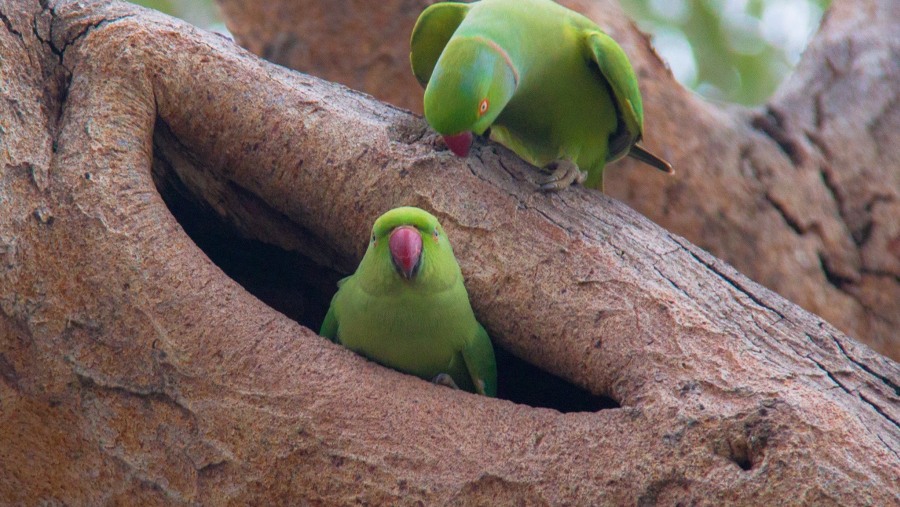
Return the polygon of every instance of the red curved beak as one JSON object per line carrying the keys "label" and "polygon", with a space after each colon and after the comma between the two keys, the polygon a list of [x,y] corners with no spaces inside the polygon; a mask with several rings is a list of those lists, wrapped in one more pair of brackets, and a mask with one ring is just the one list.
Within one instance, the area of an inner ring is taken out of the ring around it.
{"label": "red curved beak", "polygon": [[405,279],[410,279],[416,275],[420,264],[422,249],[422,240],[418,230],[410,226],[401,226],[394,229],[391,234],[389,240],[389,247],[394,265]]}
{"label": "red curved beak", "polygon": [[466,157],[471,147],[473,139],[473,135],[472,132],[463,132],[455,135],[443,136],[444,141],[453,153],[460,157]]}

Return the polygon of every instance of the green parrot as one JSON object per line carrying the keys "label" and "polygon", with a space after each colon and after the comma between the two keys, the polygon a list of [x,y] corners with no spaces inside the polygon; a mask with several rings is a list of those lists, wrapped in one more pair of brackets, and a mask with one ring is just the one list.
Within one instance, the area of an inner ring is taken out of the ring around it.
{"label": "green parrot", "polygon": [[474,316],[459,266],[455,258],[448,238],[435,217],[426,211],[412,207],[401,207],[388,211],[375,221],[367,251],[354,274],[340,281],[320,331],[321,335],[379,363],[422,378],[488,396],[496,396],[497,376],[494,352],[489,336]]}
{"label": "green parrot", "polygon": [[513,150],[527,161],[552,173],[541,188],[556,191],[576,182],[602,190],[604,164],[629,155],[671,174],[670,164],[636,144],[642,138],[643,124],[642,101],[635,73],[621,47],[588,18],[548,0],[483,0],[472,3],[442,2],[431,5],[422,12],[412,33],[410,59],[414,75],[425,89],[424,108],[426,120],[445,140],[449,148],[458,156],[467,156],[474,134],[482,135],[489,130],[490,137]]}

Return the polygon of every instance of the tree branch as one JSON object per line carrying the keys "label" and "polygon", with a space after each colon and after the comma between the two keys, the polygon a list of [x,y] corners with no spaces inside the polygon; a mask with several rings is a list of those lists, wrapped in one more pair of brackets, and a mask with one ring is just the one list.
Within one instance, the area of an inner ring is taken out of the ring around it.
{"label": "tree branch", "polygon": [[[562,0],[563,4],[588,15],[624,46],[639,76],[645,103],[645,143],[672,162],[678,174],[670,179],[626,160],[608,167],[607,191],[670,231],[683,236],[738,268],[742,272],[896,360],[900,355],[900,224],[900,178],[896,170],[900,146],[891,140],[896,130],[899,47],[894,33],[900,16],[892,0],[843,0],[834,3],[823,26],[804,55],[799,69],[765,107],[750,109],[733,106],[721,107],[705,102],[679,85],[649,43],[612,0]],[[408,68],[408,38],[419,12],[435,0],[369,2],[365,0],[305,0],[268,3],[266,10],[239,0],[216,0],[241,45],[277,63],[343,83],[399,106],[421,111],[422,92]]]}

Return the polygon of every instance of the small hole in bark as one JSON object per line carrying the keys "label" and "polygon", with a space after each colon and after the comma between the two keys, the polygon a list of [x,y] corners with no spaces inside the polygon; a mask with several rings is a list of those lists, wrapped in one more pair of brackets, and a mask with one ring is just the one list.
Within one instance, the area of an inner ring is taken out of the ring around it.
{"label": "small hole in bark", "polygon": [[[165,203],[187,234],[204,253],[230,277],[263,302],[305,326],[318,331],[337,287],[337,281],[346,275],[316,263],[297,253],[258,241],[247,239],[206,205],[199,202],[189,189],[170,171],[158,165],[154,167],[154,179]],[[621,406],[611,398],[596,395],[533,365],[494,345],[498,369],[498,397],[529,406],[550,408],[563,412],[591,412]]]}
{"label": "small hole in bark", "polygon": [[752,469],[753,465],[750,455],[750,450],[746,442],[747,441],[739,440],[730,442],[726,457],[732,461],[740,468],[745,471]]}
{"label": "small hole in bark", "polygon": [[752,463],[748,457],[744,456],[734,457],[733,460],[742,470],[747,471],[752,468]]}
{"label": "small hole in bark", "polygon": [[719,442],[715,452],[721,456],[729,460],[738,466],[741,470],[748,471],[752,469],[754,465],[752,455],[754,450],[752,449],[750,443],[742,436]]}

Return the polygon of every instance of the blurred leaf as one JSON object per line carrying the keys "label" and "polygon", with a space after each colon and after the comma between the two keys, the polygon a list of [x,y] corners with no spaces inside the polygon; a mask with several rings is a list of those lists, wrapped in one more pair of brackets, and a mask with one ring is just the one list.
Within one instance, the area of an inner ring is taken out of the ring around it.
{"label": "blurred leaf", "polygon": [[213,0],[183,0],[179,1],[169,0],[132,0],[131,3],[154,9],[182,19],[195,25],[203,28],[219,30],[222,25],[222,21],[214,4]]}
{"label": "blurred leaf", "polygon": [[[637,22],[641,29],[651,34],[659,52],[673,68],[673,72],[685,85],[712,99],[755,105],[764,102],[791,70],[799,57],[800,51],[815,31],[830,0],[622,0],[623,7]],[[689,44],[691,54],[687,56],[684,41]],[[668,46],[679,45],[678,51],[673,53]]]}

